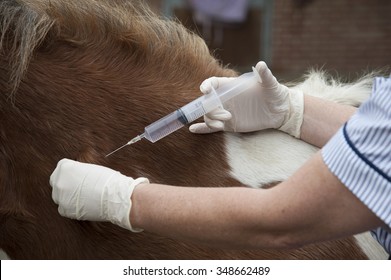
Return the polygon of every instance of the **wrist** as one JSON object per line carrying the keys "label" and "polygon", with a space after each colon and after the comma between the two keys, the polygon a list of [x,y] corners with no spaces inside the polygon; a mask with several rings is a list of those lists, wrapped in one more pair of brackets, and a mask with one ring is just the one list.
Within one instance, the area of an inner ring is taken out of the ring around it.
{"label": "wrist", "polygon": [[302,123],[300,138],[304,141],[320,148],[324,146],[345,122],[348,121],[351,116],[356,113],[357,109],[353,106],[340,104],[332,101],[309,95],[305,95],[304,102],[305,103],[304,110],[303,125]]}
{"label": "wrist", "polygon": [[143,218],[142,211],[142,206],[146,204],[147,203],[145,199],[142,198],[145,197],[146,190],[148,193],[148,188],[150,185],[151,184],[149,182],[145,183],[141,183],[137,185],[134,189],[131,200],[132,201],[131,210],[129,214],[129,220],[133,228],[144,228],[144,226],[142,222],[142,216]]}
{"label": "wrist", "polygon": [[102,207],[106,213],[104,213],[109,221],[117,225],[129,230],[133,232],[140,232],[144,230],[133,226],[130,221],[130,213],[132,209],[132,195],[136,187],[140,184],[149,183],[148,179],[140,177],[134,180],[131,178],[123,175],[119,173],[112,181],[107,186],[103,195],[107,197],[102,200],[107,202],[106,207]]}
{"label": "wrist", "polygon": [[301,127],[303,122],[304,108],[304,95],[302,91],[298,90],[294,90],[290,89],[289,92],[289,110],[283,123],[278,129],[295,137],[300,138],[301,131]]}

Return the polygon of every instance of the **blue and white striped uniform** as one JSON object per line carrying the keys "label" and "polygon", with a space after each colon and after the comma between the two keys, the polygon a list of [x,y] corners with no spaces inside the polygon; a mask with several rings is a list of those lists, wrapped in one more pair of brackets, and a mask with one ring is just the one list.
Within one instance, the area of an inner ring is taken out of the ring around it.
{"label": "blue and white striped uniform", "polygon": [[332,173],[337,176],[346,187],[385,223],[388,227],[374,229],[372,232],[374,236],[386,250],[389,253],[391,253],[391,77],[389,78],[375,78],[371,96],[366,102],[361,105],[357,112],[322,149],[322,155],[324,161]]}

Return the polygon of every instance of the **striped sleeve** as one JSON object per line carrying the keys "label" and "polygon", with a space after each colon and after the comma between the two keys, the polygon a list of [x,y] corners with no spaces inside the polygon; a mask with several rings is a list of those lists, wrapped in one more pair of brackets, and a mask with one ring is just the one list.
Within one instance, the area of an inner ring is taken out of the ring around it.
{"label": "striped sleeve", "polygon": [[338,177],[343,184],[388,226],[388,228],[381,228],[374,230],[375,236],[388,252],[391,253],[391,140],[391,78],[375,78],[371,98],[361,106],[358,111],[338,132],[325,146],[322,150],[323,159],[326,164],[332,173]]}

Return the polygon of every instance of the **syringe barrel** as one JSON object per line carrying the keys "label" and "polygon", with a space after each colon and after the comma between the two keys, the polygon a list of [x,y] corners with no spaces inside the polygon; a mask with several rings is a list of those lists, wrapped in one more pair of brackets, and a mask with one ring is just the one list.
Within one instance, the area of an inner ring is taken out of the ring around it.
{"label": "syringe barrel", "polygon": [[145,128],[145,138],[151,142],[155,142],[161,139],[179,129],[185,125],[192,122],[207,113],[204,108],[205,101],[213,102],[211,101],[217,99],[217,103],[219,100],[216,95],[213,99],[212,96],[202,96],[184,106],[168,115],[156,121],[150,125]]}
{"label": "syringe barrel", "polygon": [[145,128],[144,135],[146,139],[153,143],[163,138],[168,135],[184,126],[184,122],[183,115],[179,109],[151,124]]}

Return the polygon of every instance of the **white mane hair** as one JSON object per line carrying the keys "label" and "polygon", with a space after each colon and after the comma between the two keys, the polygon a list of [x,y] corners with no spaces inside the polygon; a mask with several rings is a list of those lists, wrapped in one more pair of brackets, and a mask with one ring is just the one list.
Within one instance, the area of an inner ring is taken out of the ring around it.
{"label": "white mane hair", "polygon": [[371,92],[374,77],[380,73],[375,72],[369,73],[352,82],[346,83],[341,81],[341,79],[334,78],[324,71],[311,70],[305,76],[306,80],[291,87],[301,90],[306,94],[336,102],[336,103],[358,107],[368,98]]}

